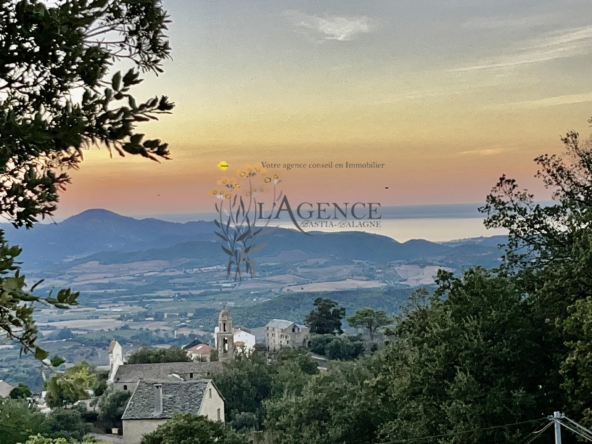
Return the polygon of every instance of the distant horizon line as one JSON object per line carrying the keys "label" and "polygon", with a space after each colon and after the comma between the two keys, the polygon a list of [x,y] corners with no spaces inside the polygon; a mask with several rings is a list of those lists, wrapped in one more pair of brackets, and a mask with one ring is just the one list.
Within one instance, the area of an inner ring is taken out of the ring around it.
{"label": "distant horizon line", "polygon": [[[483,203],[463,203],[459,204],[443,204],[411,205],[389,206],[381,207],[380,214],[384,220],[401,219],[462,219],[473,218],[484,219],[485,215],[479,212],[478,208],[483,206]],[[215,220],[218,214],[213,212],[175,213],[128,214],[122,214],[115,211],[103,208],[91,208],[73,215],[65,217],[54,217],[50,220],[40,221],[39,223],[45,224],[52,223],[58,223],[81,214],[87,211],[98,210],[108,211],[125,217],[129,217],[140,220],[145,219],[156,219],[168,222],[182,223],[203,221],[208,222]],[[549,204],[551,201],[540,201],[539,204]],[[285,220],[290,220],[286,215]],[[4,221],[2,224],[9,223]],[[278,220],[284,220],[283,217]]]}

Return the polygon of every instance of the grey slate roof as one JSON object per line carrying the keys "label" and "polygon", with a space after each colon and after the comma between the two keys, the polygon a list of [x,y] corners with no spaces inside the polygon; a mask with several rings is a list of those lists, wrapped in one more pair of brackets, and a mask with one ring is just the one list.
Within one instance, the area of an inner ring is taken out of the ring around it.
{"label": "grey slate roof", "polygon": [[162,412],[155,412],[155,390],[154,385],[158,381],[139,381],[130,399],[121,420],[148,419],[169,419],[176,413],[185,413],[198,414],[204,398],[206,389],[210,380],[204,380],[181,382],[158,382],[162,387],[162,403],[163,407]]}
{"label": "grey slate roof", "polygon": [[0,397],[4,398],[8,397],[13,388],[11,385],[1,380],[0,381]]}
{"label": "grey slate roof", "polygon": [[220,362],[174,362],[172,363],[142,364],[126,364],[118,367],[117,371],[114,378],[114,382],[119,383],[127,382],[130,383],[136,382],[142,379],[153,380],[167,380],[170,375],[174,374],[181,375],[185,375],[189,373],[194,373],[196,379],[201,378],[207,374],[212,374],[221,372],[223,368]]}
{"label": "grey slate roof", "polygon": [[265,326],[270,327],[279,328],[284,329],[290,327],[295,322],[285,320],[273,319]]}

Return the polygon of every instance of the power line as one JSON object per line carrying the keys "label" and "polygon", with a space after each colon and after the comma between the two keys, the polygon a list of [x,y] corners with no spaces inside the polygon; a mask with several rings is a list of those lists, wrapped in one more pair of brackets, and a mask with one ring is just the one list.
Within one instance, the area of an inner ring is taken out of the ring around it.
{"label": "power line", "polygon": [[[402,443],[422,441],[431,439],[440,438],[458,435],[467,433],[468,431],[460,431],[446,434],[426,436],[425,437],[409,438],[408,439],[391,441],[380,443],[378,444],[397,444]],[[484,428],[473,429],[469,431],[476,432],[491,430],[510,427],[520,425],[531,423],[538,422],[545,420],[547,418],[539,418],[539,419],[520,422],[490,427]],[[545,428],[541,429],[544,430]]]}
{"label": "power line", "polygon": [[592,437],[588,434],[585,434],[581,432],[576,429],[570,427],[566,424],[562,422],[560,422],[561,425],[574,433],[580,436],[589,441],[592,441]]}
{"label": "power line", "polygon": [[[548,424],[538,431],[532,432],[531,435],[536,435],[531,438],[526,444],[530,444],[531,443],[536,439],[540,437],[544,431],[551,427],[555,423],[552,421],[551,420]],[[527,434],[527,438],[529,437]]]}
{"label": "power line", "polygon": [[591,436],[592,436],[592,431],[588,429],[580,424],[574,421],[567,417],[568,416],[563,415],[563,419],[565,419],[569,421],[569,422],[573,424],[577,427],[584,430],[587,433]]}

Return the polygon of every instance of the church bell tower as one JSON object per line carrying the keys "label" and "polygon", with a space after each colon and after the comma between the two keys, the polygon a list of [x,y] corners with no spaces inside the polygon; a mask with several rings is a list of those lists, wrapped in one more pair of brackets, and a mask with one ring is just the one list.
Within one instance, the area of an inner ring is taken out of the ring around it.
{"label": "church bell tower", "polygon": [[235,353],[234,334],[232,324],[232,318],[230,312],[227,310],[222,310],[219,316],[218,332],[216,334],[216,339],[218,354],[218,358],[220,362],[228,361],[233,359]]}

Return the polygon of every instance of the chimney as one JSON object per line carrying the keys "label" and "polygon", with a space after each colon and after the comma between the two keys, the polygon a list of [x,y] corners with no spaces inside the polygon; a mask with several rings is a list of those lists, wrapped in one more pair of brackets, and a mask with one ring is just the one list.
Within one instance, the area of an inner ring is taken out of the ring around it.
{"label": "chimney", "polygon": [[161,415],[163,412],[163,401],[162,384],[158,383],[153,385],[154,389],[155,409],[155,415]]}

